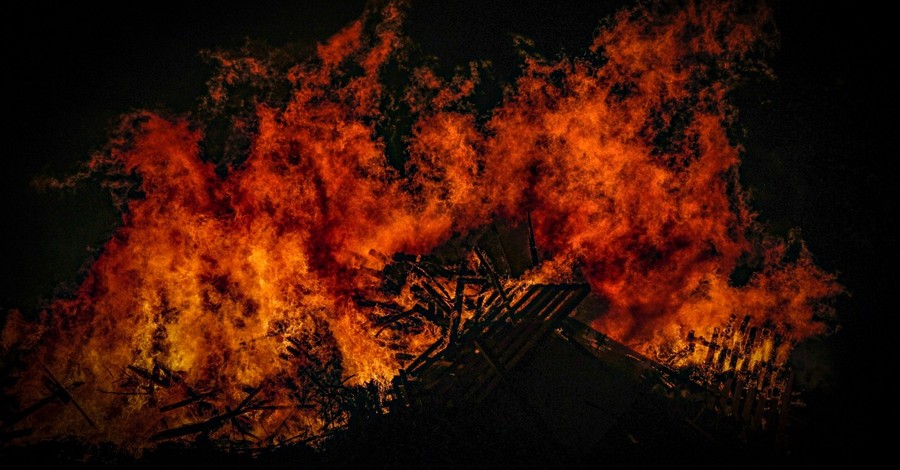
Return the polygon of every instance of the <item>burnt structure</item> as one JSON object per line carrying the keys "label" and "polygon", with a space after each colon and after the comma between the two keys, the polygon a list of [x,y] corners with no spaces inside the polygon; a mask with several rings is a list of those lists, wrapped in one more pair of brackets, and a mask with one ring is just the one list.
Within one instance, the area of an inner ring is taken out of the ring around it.
{"label": "burnt structure", "polygon": [[[398,258],[386,270],[386,288],[410,287],[417,300],[410,310],[365,299],[384,313],[373,321],[384,330],[414,328],[417,318],[439,326],[443,336],[417,357],[397,355],[403,366],[388,389],[344,386],[340,366],[330,361],[297,370],[295,407],[314,407],[325,423],[319,434],[298,432],[295,438],[278,440],[250,433],[251,415],[277,407],[265,399],[267,383],[245,389],[246,397],[238,406],[212,413],[189,424],[162,430],[152,436],[163,459],[171,449],[209,452],[209,435],[229,426],[243,439],[234,445],[212,444],[216,455],[242,455],[244,465],[315,447],[320,453],[303,453],[303,459],[328,465],[369,465],[373,459],[387,466],[458,463],[478,465],[499,464],[521,465],[594,462],[623,463],[658,462],[663,454],[671,463],[687,463],[701,453],[732,459],[747,456],[779,458],[788,447],[789,418],[796,401],[792,373],[775,352],[781,343],[779,332],[751,325],[747,316],[738,324],[734,318],[707,338],[692,332],[671,361],[688,355],[703,356],[702,362],[686,368],[675,368],[650,359],[590,328],[579,318],[589,318],[602,304],[584,283],[544,284],[521,280],[522,272],[540,256],[525,228],[487,230],[471,244],[450,249],[451,255]],[[158,403],[159,412],[211,408],[205,400],[216,391],[192,387],[159,363],[149,369],[130,364],[123,369],[122,386],[152,396],[158,389],[184,389],[184,400]],[[24,417],[50,404],[79,407],[67,390],[80,384],[61,384],[47,371],[48,396],[4,422],[4,439],[11,443],[29,431],[15,426]],[[284,358],[312,365],[317,359],[306,354],[308,338],[289,338]]]}

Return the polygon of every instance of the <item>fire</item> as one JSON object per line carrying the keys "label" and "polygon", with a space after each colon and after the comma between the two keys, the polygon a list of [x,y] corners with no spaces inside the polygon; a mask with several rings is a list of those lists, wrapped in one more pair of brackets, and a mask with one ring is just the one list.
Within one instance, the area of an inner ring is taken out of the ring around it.
{"label": "fire", "polygon": [[[157,438],[177,437],[183,426],[207,426],[214,438],[274,443],[317,434],[332,425],[328,403],[314,400],[315,391],[332,384],[384,386],[402,366],[402,358],[419,354],[442,335],[438,326],[386,332],[378,323],[388,303],[410,310],[417,301],[409,289],[383,290],[384,272],[397,254],[425,255],[454,237],[499,221],[517,223],[530,213],[536,242],[545,258],[526,278],[549,283],[580,275],[610,304],[592,326],[648,355],[665,358],[684,348],[689,330],[706,335],[734,315],[749,315],[754,323],[780,329],[787,345],[825,330],[819,319],[830,315],[828,300],[841,291],[833,275],[818,268],[801,242],[787,243],[764,234],[737,179],[741,148],[726,135],[735,113],[726,97],[758,49],[771,46],[771,17],[765,8],[742,11],[729,3],[697,1],[682,9],[657,6],[628,8],[598,33],[585,58],[564,58],[555,62],[531,58],[504,102],[482,123],[463,105],[479,81],[476,73],[446,81],[427,69],[416,69],[412,87],[401,97],[416,115],[404,165],[389,165],[385,142],[376,136],[387,92],[379,74],[403,49],[402,13],[395,5],[369,13],[318,47],[316,56],[282,74],[260,59],[222,59],[221,80],[212,84],[208,103],[223,103],[235,82],[254,80],[289,84],[292,93],[283,105],[260,98],[253,119],[237,120],[233,131],[250,137],[246,156],[219,169],[202,150],[204,132],[197,122],[145,112],[127,117],[108,151],[89,162],[91,172],[138,178],[120,226],[73,297],[56,300],[35,324],[11,314],[3,332],[3,352],[27,358],[12,393],[24,409],[45,396],[67,397],[80,407],[37,411],[22,420],[39,437],[71,435],[138,448]],[[729,277],[741,265],[755,270],[746,285],[736,285]],[[783,353],[773,344],[761,346],[759,362]],[[704,360],[681,355],[680,365]],[[786,256],[793,245],[800,255]]]}

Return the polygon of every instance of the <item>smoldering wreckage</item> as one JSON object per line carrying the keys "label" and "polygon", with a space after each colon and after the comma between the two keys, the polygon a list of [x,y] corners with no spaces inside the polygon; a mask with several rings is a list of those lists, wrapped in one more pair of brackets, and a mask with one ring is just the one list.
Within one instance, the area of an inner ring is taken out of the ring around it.
{"label": "smoldering wreckage", "polygon": [[[119,366],[112,390],[99,390],[94,393],[143,397],[160,419],[160,429],[149,437],[149,442],[195,442],[213,439],[223,448],[255,455],[295,445],[316,445],[390,414],[415,417],[425,409],[468,410],[494,409],[492,425],[517,427],[544,440],[549,454],[575,459],[596,453],[613,452],[637,455],[673,445],[671,439],[688,449],[761,445],[772,451],[787,444],[792,413],[803,404],[788,363],[772,354],[784,339],[776,330],[751,324],[749,315],[739,321],[733,316],[707,338],[690,331],[678,356],[691,355],[703,358],[687,369],[651,360],[590,327],[578,310],[604,308],[585,283],[541,284],[521,279],[521,265],[538,257],[532,240],[528,252],[515,244],[523,237],[511,230],[488,230],[468,252],[460,246],[443,247],[457,256],[399,256],[388,265],[386,282],[410,288],[417,298],[414,307],[406,310],[394,303],[359,299],[385,313],[373,323],[381,331],[418,329],[427,323],[438,327],[441,336],[418,356],[395,353],[402,367],[387,387],[369,383],[351,387],[341,370],[340,353],[327,337],[286,337],[279,359],[295,365],[296,375],[280,382],[270,381],[244,387],[244,399],[232,407],[219,408],[211,401],[220,391],[185,382],[183,373],[158,362]],[[98,426],[76,399],[81,382],[63,383],[47,368],[42,368],[46,395],[4,422],[4,440],[11,444],[35,431],[24,425],[32,415],[66,413],[92,427]],[[271,430],[259,421],[283,408],[310,410],[319,418],[318,427],[298,427],[287,419]],[[194,422],[166,428],[166,416],[178,412],[192,417]],[[272,387],[289,389],[288,403],[270,400]],[[518,249],[517,263],[509,263],[503,253]]]}
{"label": "smoldering wreckage", "polygon": [[[138,177],[139,198],[131,194],[119,228],[72,297],[59,299],[36,321],[11,313],[4,328],[5,368],[17,371],[1,426],[5,453],[69,439],[91,446],[113,445],[118,455],[145,455],[163,449],[209,446],[227,453],[260,459],[296,449],[333,449],[318,458],[361,464],[368,454],[389,462],[445,462],[446,452],[490,464],[489,455],[581,461],[655,461],[663,454],[711,452],[780,456],[790,449],[792,426],[802,421],[803,401],[789,363],[791,349],[806,337],[824,332],[829,300],[841,290],[834,277],[815,266],[802,242],[778,240],[762,233],[735,176],[739,150],[725,136],[730,107],[726,99],[741,64],[766,38],[767,11],[743,12],[724,3],[696,2],[683,9],[640,6],[621,12],[590,46],[594,59],[529,60],[515,88],[482,125],[462,105],[478,83],[477,70],[447,81],[426,68],[412,70],[403,100],[415,120],[405,166],[390,166],[376,126],[386,117],[380,70],[402,60],[401,10],[393,4],[372,11],[319,46],[312,61],[284,69],[257,57],[223,56],[206,105],[225,113],[236,88],[277,82],[292,90],[282,103],[256,102],[251,116],[233,119],[235,133],[251,129],[246,159],[219,168],[199,156],[203,134],[188,122],[142,112],[125,120],[120,135],[85,167],[90,175],[106,171],[112,191],[135,192],[124,177]],[[753,264],[750,278],[737,284],[728,275],[744,264]]]}

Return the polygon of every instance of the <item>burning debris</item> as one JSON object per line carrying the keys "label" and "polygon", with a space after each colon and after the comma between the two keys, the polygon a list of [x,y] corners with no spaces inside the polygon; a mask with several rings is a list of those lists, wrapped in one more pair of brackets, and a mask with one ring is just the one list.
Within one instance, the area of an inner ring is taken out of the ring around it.
{"label": "burning debris", "polygon": [[[213,82],[204,110],[218,119],[228,112],[229,132],[248,145],[216,156],[205,146],[210,124],[144,112],[125,118],[108,149],[91,160],[84,174],[99,176],[123,203],[123,222],[72,296],[57,299],[33,322],[14,311],[3,328],[3,355],[19,361],[8,393],[14,405],[3,419],[4,439],[27,443],[64,435],[139,450],[163,441],[201,438],[226,445],[265,447],[315,441],[364,417],[433,400],[448,403],[485,402],[499,389],[521,389],[514,377],[543,345],[570,339],[592,354],[607,344],[594,338],[594,347],[563,332],[577,329],[568,316],[589,293],[604,307],[577,312],[595,329],[631,347],[615,349],[628,357],[659,359],[717,396],[716,408],[765,430],[783,422],[793,389],[784,363],[793,343],[826,330],[820,320],[831,315],[828,300],[841,291],[833,276],[817,267],[805,247],[766,235],[755,219],[737,177],[740,148],[726,136],[734,111],[726,99],[743,72],[760,66],[753,58],[770,44],[771,15],[764,9],[741,9],[727,3],[698,1],[681,10],[653,4],[623,11],[597,35],[585,58],[526,59],[523,73],[498,108],[479,114],[466,104],[479,81],[477,71],[449,79],[405,61],[401,8],[392,4],[371,11],[318,47],[313,58],[287,66],[262,57],[221,58],[221,73]],[[389,155],[383,133],[397,108],[407,109],[413,123],[402,155]],[[400,93],[388,88],[381,74],[391,67],[409,72]],[[244,87],[290,91],[247,96]],[[507,239],[515,233],[528,247],[514,251]],[[751,272],[745,283],[730,279],[738,267]],[[736,328],[729,314],[748,314]],[[236,112],[232,100],[253,109]]]}
{"label": "burning debris", "polygon": [[[141,411],[159,421],[147,442],[178,440],[213,439],[228,447],[240,446],[258,450],[321,442],[331,434],[360,425],[384,413],[424,407],[473,407],[511,399],[554,442],[576,442],[591,450],[616,437],[617,430],[601,429],[587,439],[574,437],[547,424],[555,413],[530,398],[529,381],[565,380],[555,376],[522,381],[523,370],[546,368],[534,356],[559,354],[560,340],[596,358],[599,364],[614,364],[645,393],[681,403],[672,407],[696,435],[712,441],[718,421],[700,418],[705,414],[736,418],[752,431],[769,433],[783,439],[793,398],[793,376],[784,362],[791,349],[779,332],[751,326],[748,315],[737,326],[733,315],[722,330],[715,328],[709,340],[690,332],[685,349],[672,356],[668,365],[654,362],[578,321],[575,309],[590,292],[586,284],[547,285],[511,279],[494,268],[495,262],[486,250],[477,245],[449,264],[434,257],[397,256],[385,269],[384,292],[411,292],[413,301],[406,310],[395,302],[360,298],[357,302],[382,312],[371,321],[377,328],[376,336],[407,333],[431,327],[438,338],[418,356],[396,352],[398,363],[403,364],[388,388],[371,381],[362,386],[349,385],[334,339],[323,335],[324,328],[313,329],[309,335],[288,337],[279,359],[292,365],[296,373],[242,388],[244,396],[235,406],[223,405],[217,399],[220,391],[186,383],[184,373],[155,362],[147,368],[136,365],[123,366],[111,384],[114,389],[95,392],[123,398],[147,400]],[[4,440],[12,441],[29,436],[35,430],[17,425],[49,404],[71,405],[92,428],[96,424],[46,368],[44,378],[49,394],[4,423]],[[582,407],[611,411],[595,403],[609,392],[581,391],[576,396],[588,396],[577,413],[594,426],[603,421]],[[479,240],[483,243],[494,237],[495,251],[509,251],[499,238],[485,235]],[[633,402],[629,401],[623,408],[613,413],[615,423]],[[587,382],[608,379],[599,373]],[[67,387],[74,390],[84,384],[76,382]],[[566,387],[597,387],[577,383]],[[512,249],[525,255],[525,246]],[[499,259],[499,265],[510,265],[506,259]],[[687,360],[689,367],[674,366]]]}
{"label": "burning debris", "polygon": [[784,332],[766,327],[751,326],[751,317],[746,314],[737,326],[736,316],[732,315],[721,330],[717,327],[713,329],[710,340],[689,331],[686,349],[671,357],[670,364],[683,364],[685,360],[691,365],[683,369],[692,381],[721,394],[714,408],[722,414],[736,417],[751,425],[753,429],[778,430],[783,432],[794,399],[792,395],[794,378],[793,373],[787,363],[793,344],[786,340]]}
{"label": "burning debris", "polygon": [[428,350],[405,370],[401,370],[394,382],[398,399],[421,404],[422,394],[445,404],[483,401],[499,383],[508,381],[506,372],[516,366],[540,340],[576,307],[588,292],[587,285],[535,285],[514,292],[512,301],[500,301],[498,305],[487,308],[483,316],[473,318],[473,322],[457,340],[452,339],[442,351]]}

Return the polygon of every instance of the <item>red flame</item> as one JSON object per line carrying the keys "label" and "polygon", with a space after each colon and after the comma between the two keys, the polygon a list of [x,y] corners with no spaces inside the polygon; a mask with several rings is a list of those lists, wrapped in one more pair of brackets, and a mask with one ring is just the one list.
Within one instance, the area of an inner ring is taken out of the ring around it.
{"label": "red flame", "polygon": [[[738,313],[782,328],[793,342],[824,331],[816,316],[829,314],[827,301],[841,290],[832,275],[817,268],[804,247],[795,260],[786,259],[787,243],[762,234],[737,179],[740,149],[725,133],[735,112],[725,98],[754,49],[768,46],[771,19],[766,9],[742,12],[727,3],[698,1],[678,10],[639,7],[624,11],[593,40],[590,59],[527,60],[524,74],[483,126],[459,106],[474,89],[477,76],[445,82],[428,69],[420,69],[405,99],[418,116],[408,141],[409,160],[402,172],[389,165],[375,126],[382,119],[380,71],[402,46],[399,10],[388,6],[373,34],[358,20],[318,47],[316,59],[294,66],[285,78],[293,88],[286,106],[259,104],[249,155],[223,175],[202,158],[203,132],[184,119],[167,119],[149,112],[131,118],[110,152],[91,164],[138,176],[142,197],[130,200],[121,225],[72,299],[57,300],[35,327],[12,315],[4,330],[4,347],[29,349],[30,361],[13,392],[25,406],[44,395],[42,364],[65,386],[86,383],[70,392],[98,426],[93,428],[73,409],[28,417],[40,435],[72,435],[139,446],[155,433],[203,418],[201,411],[189,407],[165,415],[155,407],[168,399],[211,390],[210,405],[226,410],[248,397],[247,387],[290,382],[298,364],[280,356],[288,346],[316,349],[315,356],[337,360],[348,383],[387,383],[399,367],[394,352],[419,353],[438,336],[436,329],[376,338],[372,307],[361,307],[352,299],[378,291],[388,259],[396,253],[425,254],[453,237],[497,220],[516,221],[531,213],[537,243],[547,259],[526,277],[551,283],[572,276],[576,267],[609,306],[593,326],[651,355],[677,347],[689,330],[706,331]],[[252,426],[258,435],[292,435],[279,426],[317,430],[323,423],[313,410],[274,408],[256,412]],[[272,78],[275,70],[257,59],[223,60],[223,80],[210,91],[211,102],[226,100],[229,85],[245,76]],[[127,395],[108,393],[118,381],[140,379],[126,370],[129,365],[148,371],[155,367],[180,385],[156,392]],[[730,274],[749,258],[757,269],[745,286],[730,282]],[[289,387],[267,387],[259,394],[275,405],[295,392]],[[392,300],[404,306],[411,301],[406,290]]]}

